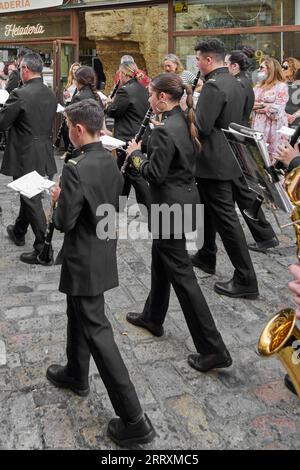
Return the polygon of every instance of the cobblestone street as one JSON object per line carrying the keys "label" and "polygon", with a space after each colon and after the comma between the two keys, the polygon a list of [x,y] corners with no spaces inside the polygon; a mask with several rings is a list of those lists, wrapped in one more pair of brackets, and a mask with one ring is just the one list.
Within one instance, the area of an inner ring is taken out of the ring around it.
{"label": "cobblestone street", "polygon": [[[256,354],[256,347],[259,336],[269,317],[285,306],[294,306],[286,286],[289,279],[288,264],[297,261],[293,229],[279,230],[272,215],[267,211],[267,216],[275,228],[281,243],[267,254],[250,253],[258,276],[260,295],[258,300],[236,300],[214,294],[213,287],[216,280],[228,280],[233,270],[220,240],[216,276],[210,276],[196,269],[197,276],[218,327],[233,357],[233,364],[230,368],[203,374],[190,368],[187,363],[187,355],[194,350],[182,312],[173,291],[163,337],[155,338],[143,329],[134,327],[125,321],[127,311],[141,311],[150,287],[151,240],[119,240],[118,247],[119,287],[105,294],[107,315],[113,326],[116,340],[142,403],[157,431],[157,437],[145,449],[196,449],[299,449],[300,417],[299,399],[287,390],[283,383],[285,372],[277,358],[263,359]],[[5,227],[14,221],[19,208],[19,196],[5,186],[12,180],[0,175],[0,203],[2,210],[0,221],[0,291],[1,295],[0,314],[0,449],[119,449],[106,436],[107,421],[115,415],[93,362],[90,369],[91,394],[86,398],[80,398],[69,391],[55,388],[45,377],[46,368],[52,363],[64,363],[66,332],[65,294],[58,292],[60,266],[47,267],[23,264],[19,259],[21,252],[32,250],[33,234],[29,228],[25,247],[17,247],[8,238]],[[54,248],[56,255],[62,243],[62,234],[54,233]],[[279,214],[281,221],[289,222],[288,215]],[[44,197],[45,209],[49,207],[49,197]],[[252,241],[250,233],[246,230],[247,240]],[[56,158],[60,169],[63,164]]]}

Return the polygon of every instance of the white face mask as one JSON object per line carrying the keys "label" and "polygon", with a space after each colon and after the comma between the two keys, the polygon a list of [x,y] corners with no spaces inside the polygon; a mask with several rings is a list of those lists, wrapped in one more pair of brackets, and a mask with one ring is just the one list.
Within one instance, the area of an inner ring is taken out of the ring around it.
{"label": "white face mask", "polygon": [[268,74],[265,72],[261,71],[257,73],[257,80],[261,82],[264,81],[268,78]]}

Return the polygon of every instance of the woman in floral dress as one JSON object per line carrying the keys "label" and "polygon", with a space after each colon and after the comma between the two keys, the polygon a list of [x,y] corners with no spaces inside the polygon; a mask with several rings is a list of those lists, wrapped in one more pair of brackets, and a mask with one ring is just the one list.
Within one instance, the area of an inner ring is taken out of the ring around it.
{"label": "woman in floral dress", "polygon": [[287,116],[285,110],[286,104],[289,98],[288,87],[284,80],[281,67],[278,61],[273,58],[267,58],[261,63],[258,77],[259,83],[254,87],[255,98],[255,102],[253,110],[253,117],[252,126],[254,129],[263,133],[266,141],[271,159],[276,155],[278,145],[287,141],[286,137],[282,134],[277,132],[282,126],[288,126]]}

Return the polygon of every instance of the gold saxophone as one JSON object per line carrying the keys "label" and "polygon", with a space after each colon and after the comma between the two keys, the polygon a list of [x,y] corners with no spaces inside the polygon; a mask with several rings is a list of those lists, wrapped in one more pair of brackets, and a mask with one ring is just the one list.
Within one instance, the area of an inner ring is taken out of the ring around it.
{"label": "gold saxophone", "polygon": [[[300,343],[300,332],[296,325],[296,311],[290,308],[285,308],[277,313],[274,317],[271,318],[265,327],[259,339],[257,348],[260,355],[269,357],[276,354],[286,369],[295,388],[298,396],[300,397],[300,353],[298,359],[297,347]],[[295,229],[296,237],[298,262],[300,262],[300,167],[298,167],[285,176],[285,182],[286,190],[291,201],[294,206],[291,216],[292,223]]]}

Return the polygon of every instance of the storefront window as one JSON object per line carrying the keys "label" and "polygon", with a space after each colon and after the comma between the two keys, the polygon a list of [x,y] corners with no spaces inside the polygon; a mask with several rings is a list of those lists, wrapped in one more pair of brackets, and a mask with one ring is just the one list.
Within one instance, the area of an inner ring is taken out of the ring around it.
{"label": "storefront window", "polygon": [[[255,53],[251,67],[253,70],[257,68],[265,55],[269,55],[276,58],[281,61],[284,56],[300,57],[300,32],[291,32],[289,33],[269,33],[233,35],[228,35],[216,36],[225,43],[226,49],[228,52],[239,48],[242,46],[247,46],[253,48]],[[180,58],[188,70],[193,71],[197,71],[194,47],[199,40],[204,40],[210,38],[207,36],[180,37],[176,38],[176,53]]]}
{"label": "storefront window", "polygon": [[229,1],[219,0],[189,0],[185,2],[175,0],[174,5],[176,30],[208,29],[223,28],[250,27],[258,27],[276,25],[290,25],[299,24],[298,14],[297,10],[300,2],[297,0],[268,0],[264,1],[254,0],[233,0]]}

